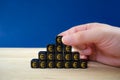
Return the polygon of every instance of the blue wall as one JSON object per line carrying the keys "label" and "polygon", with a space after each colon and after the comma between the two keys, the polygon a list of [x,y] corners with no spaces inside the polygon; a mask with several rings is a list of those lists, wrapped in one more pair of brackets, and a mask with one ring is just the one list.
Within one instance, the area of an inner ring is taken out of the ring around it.
{"label": "blue wall", "polygon": [[114,0],[0,0],[0,47],[44,47],[48,44],[51,43],[55,43],[54,40],[57,34],[75,25],[77,25],[90,22],[100,22],[109,24],[117,26],[120,26],[120,1]]}

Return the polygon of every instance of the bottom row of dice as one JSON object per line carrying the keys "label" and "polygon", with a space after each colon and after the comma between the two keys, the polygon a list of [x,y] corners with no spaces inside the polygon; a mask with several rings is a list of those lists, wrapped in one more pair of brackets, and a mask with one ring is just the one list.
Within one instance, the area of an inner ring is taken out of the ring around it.
{"label": "bottom row of dice", "polygon": [[42,60],[44,61],[37,59],[32,59],[31,62],[31,67],[34,68],[80,68],[84,69],[87,68],[87,60],[83,59],[81,59],[78,61],[58,61],[60,60],[56,61],[52,61],[46,60],[48,61]]}

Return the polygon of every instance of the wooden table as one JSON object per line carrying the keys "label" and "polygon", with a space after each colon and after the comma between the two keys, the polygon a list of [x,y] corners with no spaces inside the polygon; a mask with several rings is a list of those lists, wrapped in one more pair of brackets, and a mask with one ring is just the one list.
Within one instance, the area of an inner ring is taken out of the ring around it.
{"label": "wooden table", "polygon": [[32,69],[30,66],[30,62],[32,58],[37,58],[38,56],[38,52],[42,50],[46,50],[43,48],[0,48],[0,80],[120,80],[120,68],[118,68],[112,67],[95,62],[89,62],[88,64],[89,68],[87,69]]}

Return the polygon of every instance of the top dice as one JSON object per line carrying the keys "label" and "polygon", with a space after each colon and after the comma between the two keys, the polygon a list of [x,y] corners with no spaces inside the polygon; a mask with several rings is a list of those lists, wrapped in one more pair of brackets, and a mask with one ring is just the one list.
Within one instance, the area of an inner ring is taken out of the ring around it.
{"label": "top dice", "polygon": [[56,38],[56,42],[57,46],[59,44],[60,45],[64,44],[62,42],[62,36],[57,36]]}

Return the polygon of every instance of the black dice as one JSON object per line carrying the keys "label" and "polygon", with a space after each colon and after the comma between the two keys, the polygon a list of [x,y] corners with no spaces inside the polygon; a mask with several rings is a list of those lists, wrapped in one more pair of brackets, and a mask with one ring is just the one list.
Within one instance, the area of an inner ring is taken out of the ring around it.
{"label": "black dice", "polygon": [[54,44],[50,44],[48,45],[47,46],[47,52],[54,53],[55,51],[55,45]]}
{"label": "black dice", "polygon": [[47,64],[46,60],[40,60],[39,63],[39,68],[47,68]]}
{"label": "black dice", "polygon": [[54,53],[50,53],[48,52],[46,56],[47,56],[47,60],[54,60],[55,58],[55,54]]}
{"label": "black dice", "polygon": [[41,60],[47,60],[47,52],[45,51],[40,51],[38,54],[38,58]]}
{"label": "black dice", "polygon": [[55,68],[63,68],[64,64],[63,61],[59,61],[61,60],[57,61],[56,59],[55,64]]}
{"label": "black dice", "polygon": [[63,53],[63,45],[56,45],[55,51],[58,53]]}
{"label": "black dice", "polygon": [[67,60],[71,61],[69,60],[72,60],[72,54],[70,53],[64,53],[64,58],[65,62]]}
{"label": "black dice", "polygon": [[84,68],[82,69],[88,68],[87,62],[88,64],[87,60],[83,59],[81,59],[80,62],[80,68]]}
{"label": "black dice", "polygon": [[40,51],[38,54],[38,59],[32,59],[31,62],[31,68],[42,68],[40,69],[49,68],[61,68],[61,69],[65,68],[69,69],[72,68],[77,69],[75,68],[80,68],[85,69],[89,66],[87,65],[88,63],[86,59],[80,59],[80,55],[79,52],[72,52],[72,46],[66,45],[62,43],[62,36],[58,36],[57,35],[55,44],[48,44],[47,46],[47,50],[45,51]]}
{"label": "black dice", "polygon": [[47,68],[55,68],[55,62],[52,60],[48,60],[47,63]]}
{"label": "black dice", "polygon": [[55,56],[55,60],[63,60],[63,54],[61,53],[56,53]]}
{"label": "black dice", "polygon": [[79,52],[73,52],[72,55],[72,60],[78,61],[79,60],[80,60],[79,56],[80,58]]}
{"label": "black dice", "polygon": [[31,67],[34,68],[39,68],[39,59],[32,59],[31,62]]}
{"label": "black dice", "polygon": [[72,62],[70,61],[64,61],[64,68],[72,68]]}
{"label": "black dice", "polygon": [[62,36],[57,36],[56,39],[56,44],[58,45],[59,44],[63,44],[62,41]]}
{"label": "black dice", "polygon": [[72,48],[71,46],[65,45],[64,46],[64,53],[66,53],[71,52]]}

